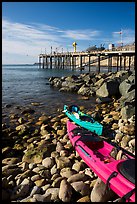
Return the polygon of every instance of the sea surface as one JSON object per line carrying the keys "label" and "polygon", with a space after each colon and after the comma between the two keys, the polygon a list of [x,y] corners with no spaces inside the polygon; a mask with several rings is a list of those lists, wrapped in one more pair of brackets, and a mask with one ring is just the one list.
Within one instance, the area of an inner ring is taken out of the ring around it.
{"label": "sea surface", "polygon": [[54,77],[70,76],[74,74],[79,75],[81,71],[73,71],[69,69],[39,69],[37,65],[3,65],[2,68],[2,114],[9,114],[17,111],[21,107],[32,107],[32,103],[39,103],[39,106],[33,106],[33,108],[38,114],[44,113],[50,115],[57,115],[57,109],[63,109],[64,104],[69,105],[75,104],[79,106],[85,106],[87,109],[94,108],[95,104],[95,99],[96,98],[92,97],[88,100],[82,99],[82,96],[73,93],[59,92],[59,90],[50,86],[48,79],[53,76]]}

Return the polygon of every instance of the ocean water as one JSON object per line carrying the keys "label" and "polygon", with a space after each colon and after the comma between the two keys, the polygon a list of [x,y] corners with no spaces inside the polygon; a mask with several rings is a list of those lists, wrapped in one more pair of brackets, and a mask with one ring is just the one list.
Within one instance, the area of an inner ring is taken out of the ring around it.
{"label": "ocean water", "polygon": [[[56,77],[76,75],[80,75],[80,71],[74,71],[66,69],[63,70],[59,69],[39,69],[38,66],[22,65],[3,65],[2,68],[2,114],[9,114],[18,110],[17,106],[18,107],[32,107],[35,111],[40,114],[45,113],[49,115],[57,115],[56,109],[63,109],[64,104],[69,105],[75,104],[79,106],[82,105],[88,109],[94,107],[95,103],[95,99],[96,98],[92,97],[88,100],[83,100],[81,96],[73,93],[59,92],[59,90],[50,86],[48,79],[53,76]],[[40,106],[33,106],[33,108],[31,103],[40,103]]]}

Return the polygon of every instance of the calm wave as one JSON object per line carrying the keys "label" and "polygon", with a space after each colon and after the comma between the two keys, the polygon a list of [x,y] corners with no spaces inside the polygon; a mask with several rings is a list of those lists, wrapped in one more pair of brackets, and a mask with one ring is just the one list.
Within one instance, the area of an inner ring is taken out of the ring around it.
{"label": "calm wave", "polygon": [[[21,65],[3,65],[2,70],[2,109],[3,113],[7,113],[11,111],[13,111],[14,107],[19,106],[21,106],[26,107],[31,106],[32,101],[34,103],[36,102],[41,104],[41,105],[37,107],[33,107],[39,111],[44,112],[52,115],[56,112],[57,108],[63,108],[64,103],[65,104],[72,104],[83,105],[87,107],[87,108],[91,108],[94,104],[95,102],[95,98],[91,98],[90,100],[86,101],[87,100],[82,100],[80,95],[74,94],[73,93],[59,92],[58,89],[52,88],[49,84],[49,83],[48,79],[53,76],[57,77],[66,76],[70,76],[74,74],[77,75],[81,73],[79,71],[75,71],[64,69],[65,70],[57,69],[40,69],[39,70],[37,66]],[[7,104],[12,106],[9,108],[7,108]]]}

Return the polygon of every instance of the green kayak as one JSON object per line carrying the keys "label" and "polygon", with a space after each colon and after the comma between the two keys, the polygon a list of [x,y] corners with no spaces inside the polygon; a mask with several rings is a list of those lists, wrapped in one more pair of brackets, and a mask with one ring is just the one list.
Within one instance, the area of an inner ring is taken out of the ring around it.
{"label": "green kayak", "polygon": [[103,127],[100,123],[94,120],[91,116],[80,111],[79,107],[75,105],[71,105],[69,108],[67,105],[64,105],[64,109],[63,112],[67,115],[70,120],[74,122],[78,125],[97,134],[98,135],[102,135]]}

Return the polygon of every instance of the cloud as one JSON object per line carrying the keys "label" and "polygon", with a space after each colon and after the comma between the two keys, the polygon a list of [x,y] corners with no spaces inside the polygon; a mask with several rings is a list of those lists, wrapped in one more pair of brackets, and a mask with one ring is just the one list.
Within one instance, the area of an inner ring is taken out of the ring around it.
{"label": "cloud", "polygon": [[19,41],[24,40],[28,42],[35,42],[37,40],[41,41],[46,40],[56,41],[59,40],[57,36],[54,33],[52,34],[53,29],[50,28],[50,26],[44,26],[47,27],[47,30],[43,31],[41,27],[41,30],[39,27],[31,25],[18,23],[8,22],[10,21],[3,20],[2,25],[3,38],[5,39],[6,37],[9,41],[14,40]]}
{"label": "cloud", "polygon": [[51,46],[55,49],[56,47],[60,47],[60,44],[70,44],[70,42],[77,39],[78,40],[90,40],[95,37],[99,35],[99,31],[84,30],[62,30],[56,27],[51,26],[37,23],[27,24],[18,23],[9,21],[4,19],[2,22],[2,36],[3,52],[14,53],[19,53],[23,54],[27,52],[28,51],[31,55],[37,54],[35,53],[39,54],[41,48],[47,47],[46,48],[49,53]]}
{"label": "cloud", "polygon": [[119,31],[112,32],[112,38],[114,43],[119,44],[121,41],[121,36],[122,38],[123,45],[129,44],[134,42],[135,40],[135,31],[131,29],[122,29],[122,34],[120,35]]}
{"label": "cloud", "polygon": [[32,63],[36,61],[38,56],[41,52],[45,54],[45,48],[48,53],[49,53],[51,49],[51,45],[53,45],[53,48],[58,47],[60,46],[61,42],[61,38],[56,34],[56,30],[58,30],[54,27],[51,27],[47,25],[24,24],[9,21],[4,19],[2,22],[2,53],[3,63],[10,63],[11,60],[12,61],[13,57],[16,61],[16,55],[18,59],[19,57],[21,63],[25,63],[26,58],[26,54],[28,56],[28,60],[30,59]]}
{"label": "cloud", "polygon": [[63,33],[62,37],[71,38],[75,40],[94,40],[92,39],[100,35],[101,32],[99,31],[94,30],[96,31],[94,31],[87,29],[83,30],[68,30],[64,31],[64,35]]}

